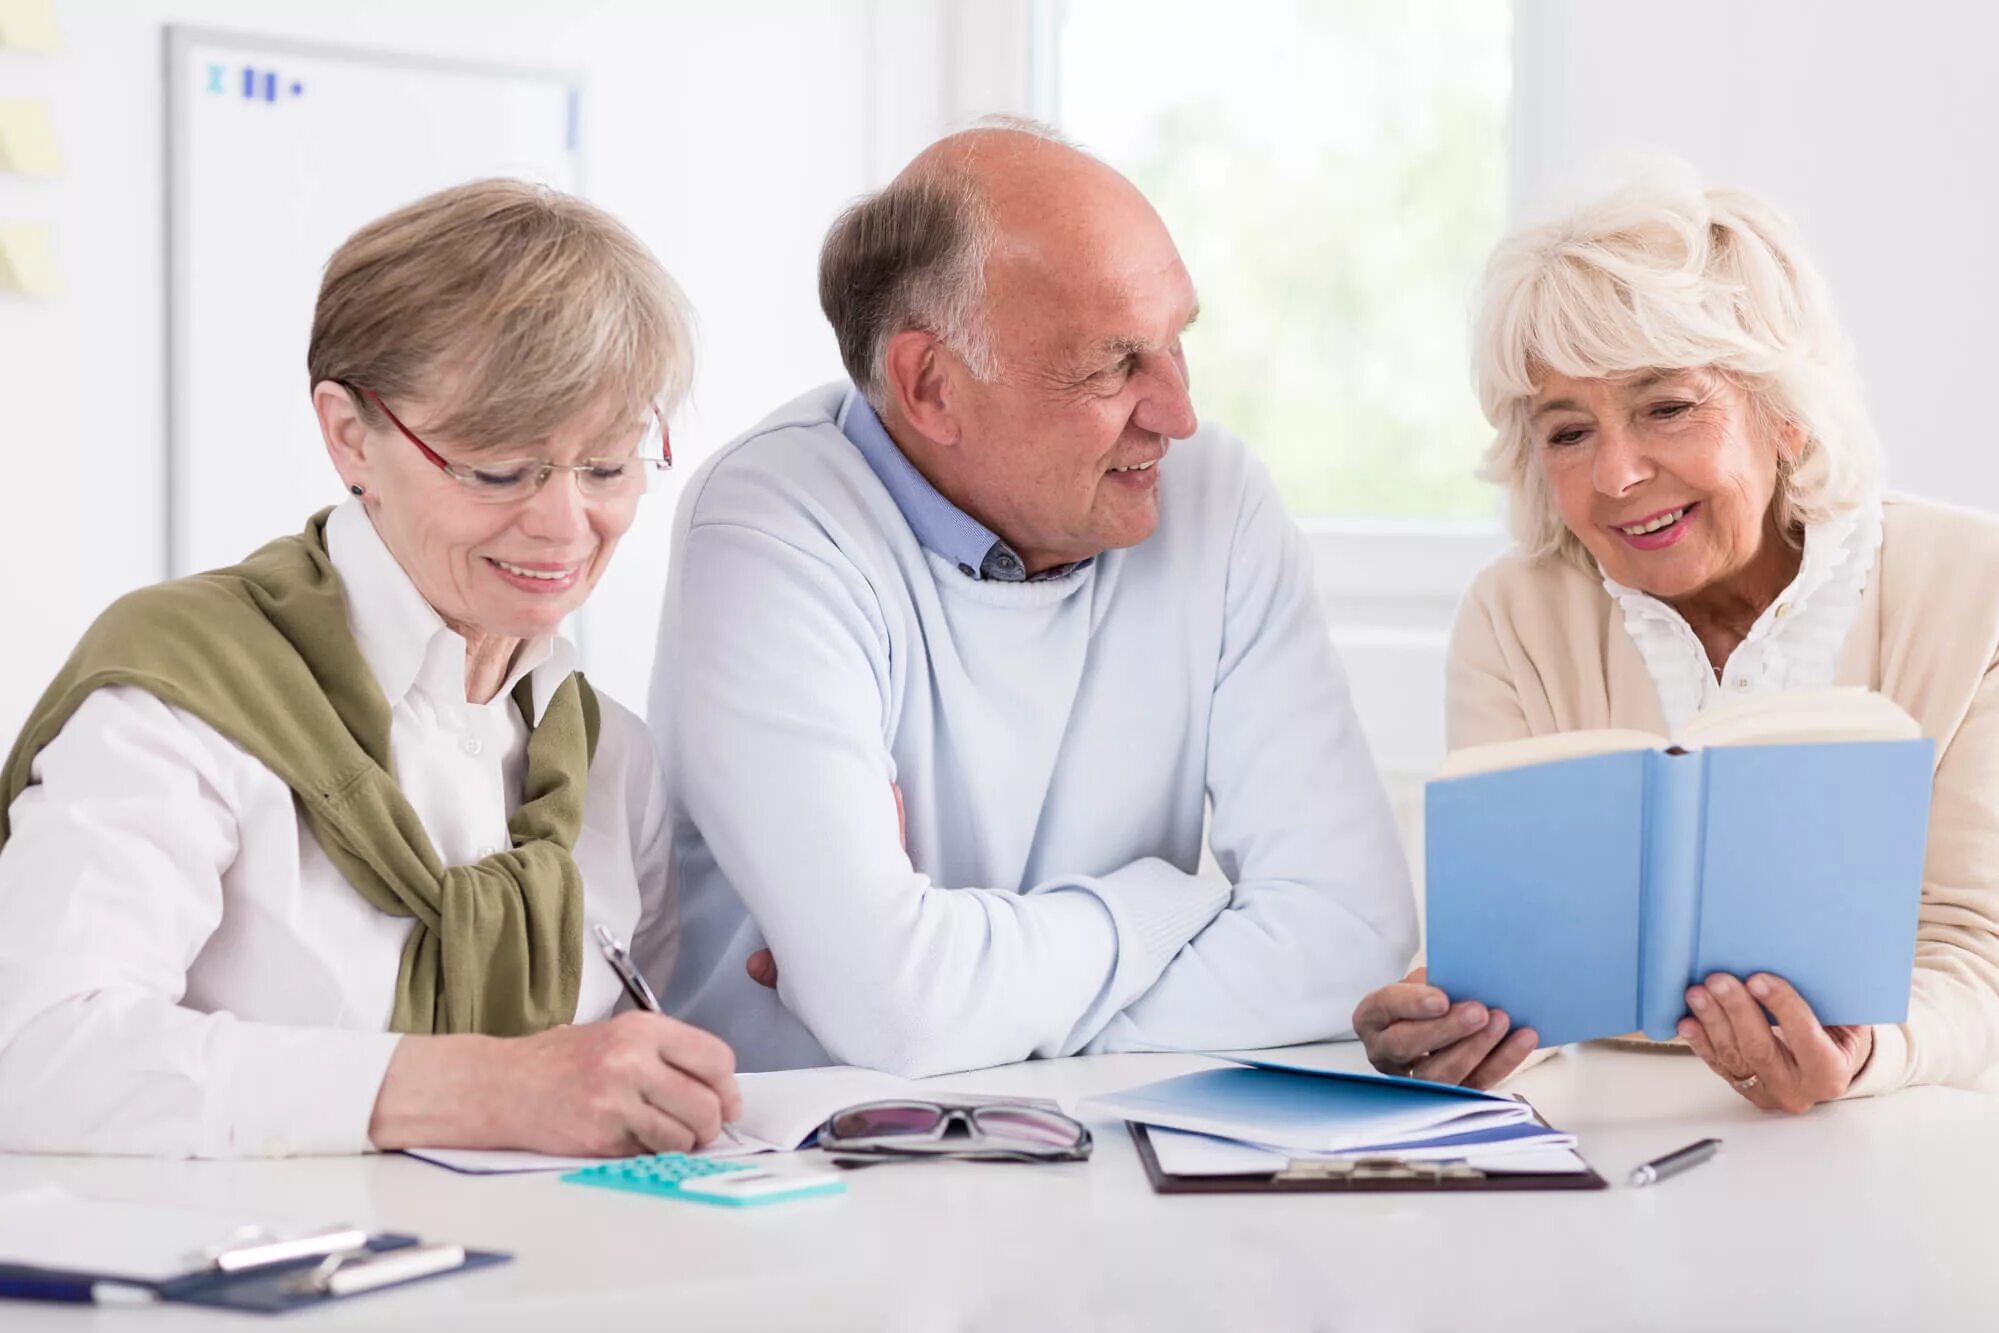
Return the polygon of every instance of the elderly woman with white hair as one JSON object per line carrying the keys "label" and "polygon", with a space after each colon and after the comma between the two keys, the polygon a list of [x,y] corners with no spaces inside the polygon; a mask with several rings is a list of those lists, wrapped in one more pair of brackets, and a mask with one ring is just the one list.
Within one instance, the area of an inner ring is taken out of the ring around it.
{"label": "elderly woman with white hair", "polygon": [[101,615],[32,712],[0,776],[0,1150],[210,1156],[353,1152],[424,1145],[608,1154],[695,1147],[739,1111],[731,1051],[713,1036],[648,1011],[613,1016],[622,978],[585,932],[670,941],[664,790],[645,725],[585,682],[559,626],[592,592],[669,453],[665,425],[691,374],[691,331],[678,288],[634,236],[588,203],[527,184],[496,179],[445,190],[368,225],[342,245],[325,268],[306,358],[323,445],[351,498],[232,567],[136,591]]}
{"label": "elderly woman with white hair", "polygon": [[[1447,733],[1452,748],[1561,731],[1617,726],[1666,733],[1721,700],[1761,691],[1861,685],[1904,708],[1935,743],[1936,764],[1912,995],[1903,1025],[1828,1028],[1782,976],[1712,974],[1689,988],[1679,1035],[1752,1104],[1786,1110],[1923,1083],[1974,1083],[1999,1064],[1999,674],[1999,521],[1880,492],[1876,440],[1860,398],[1851,353],[1818,274],[1782,216],[1747,193],[1672,184],[1632,189],[1503,242],[1489,264],[1474,356],[1483,408],[1497,430],[1486,476],[1509,487],[1518,549],[1485,570],[1468,593],[1453,635],[1447,675]],[[1364,999],[1354,1020],[1376,1066],[1485,1087],[1508,1075],[1536,1048],[1535,1034],[1471,997],[1448,998],[1419,972]]]}

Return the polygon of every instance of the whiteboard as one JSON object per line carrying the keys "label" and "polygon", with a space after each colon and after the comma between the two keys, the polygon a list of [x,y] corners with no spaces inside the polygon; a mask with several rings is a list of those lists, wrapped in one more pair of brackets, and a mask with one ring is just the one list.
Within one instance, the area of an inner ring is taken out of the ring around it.
{"label": "whiteboard", "polygon": [[313,308],[324,261],[358,227],[437,188],[485,176],[517,176],[574,192],[581,186],[578,128],[581,82],[574,74],[397,55],[172,26],[167,29],[167,566],[173,576],[233,563],[275,536],[296,531],[311,512],[345,497],[316,429],[305,362]]}

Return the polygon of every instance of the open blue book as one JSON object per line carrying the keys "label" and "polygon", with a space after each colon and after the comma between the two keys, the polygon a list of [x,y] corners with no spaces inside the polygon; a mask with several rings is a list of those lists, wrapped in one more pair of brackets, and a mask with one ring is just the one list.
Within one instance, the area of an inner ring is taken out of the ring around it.
{"label": "open blue book", "polygon": [[1633,1032],[1662,1040],[1674,1037],[1689,984],[1713,972],[1778,974],[1792,983],[1826,1024],[1895,1023],[1906,1017],[1927,833],[1934,750],[1911,718],[1889,700],[1861,689],[1755,695],[1699,715],[1673,742],[1636,731],[1583,731],[1480,746],[1453,754],[1426,792],[1426,876],[1429,980],[1451,995],[1503,1008],[1516,1026],[1532,1026],[1545,1046]]}

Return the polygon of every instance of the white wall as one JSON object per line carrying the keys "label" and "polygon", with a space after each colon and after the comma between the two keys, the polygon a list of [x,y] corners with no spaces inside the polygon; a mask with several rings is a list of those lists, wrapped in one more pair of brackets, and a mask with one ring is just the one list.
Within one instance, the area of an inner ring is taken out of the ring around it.
{"label": "white wall", "polygon": [[[1987,443],[1976,408],[1999,337],[1999,248],[1988,239],[1999,211],[1999,178],[1989,140],[1999,121],[1999,81],[1990,77],[1991,53],[1999,47],[1999,8],[1941,0],[1634,0],[1515,0],[1514,103],[1509,133],[1513,221],[1530,221],[1604,189],[1662,153],[1687,159],[1708,182],[1755,189],[1796,218],[1854,340],[1895,488],[1999,511],[1999,448]],[[1490,548],[1474,534],[1433,525],[1328,524],[1315,535],[1321,590],[1352,680],[1354,699],[1384,775],[1421,885],[1423,782],[1442,757],[1443,655],[1456,586]]]}
{"label": "white wall", "polygon": [[1999,81],[1992,77],[1993,52],[1999,49],[1999,7],[1948,0],[1673,0],[1519,0],[1516,31],[1515,200],[1530,216],[1581,186],[1603,182],[1620,155],[1651,150],[1684,156],[1709,182],[1753,189],[1785,208],[1800,224],[1853,338],[1886,448],[1892,486],[1988,509],[1999,509],[1999,456],[1978,414],[1979,386],[1989,381],[1999,303],[1999,248],[1991,241],[1999,188],[1991,137],[1999,121]]}
{"label": "white wall", "polygon": [[[249,0],[57,0],[66,48],[54,56],[0,51],[0,94],[49,100],[68,173],[49,183],[0,176],[0,216],[51,221],[69,290],[52,302],[0,297],[0,522],[10,572],[0,584],[0,742],[10,741],[28,707],[92,617],[113,597],[163,575],[164,505],[162,25],[169,23],[582,71],[587,85],[582,121],[586,192],[644,236],[688,290],[700,316],[700,365],[693,405],[676,430],[677,451],[690,464],[796,392],[840,373],[836,351],[816,306],[815,253],[826,223],[848,198],[876,184],[962,111],[946,45],[966,38],[939,0],[831,4],[794,0],[719,5],[692,0],[348,0],[282,4]],[[643,706],[674,493],[655,494],[595,597],[631,612],[602,618],[586,653],[594,676],[619,698]],[[272,535],[292,529],[304,515],[272,514]],[[366,163],[326,162],[325,170],[364,172]]]}
{"label": "white wall", "polygon": [[[70,171],[56,182],[0,178],[0,216],[53,220],[70,292],[51,304],[0,297],[0,525],[12,566],[0,589],[0,738],[8,737],[75,637],[107,600],[161,573],[163,451],[160,25],[169,22],[583,70],[590,86],[584,122],[588,192],[637,227],[687,286],[701,312],[702,364],[694,404],[675,441],[693,461],[800,386],[838,371],[814,298],[813,260],[824,225],[847,197],[880,182],[932,135],[974,113],[1028,106],[1031,0],[760,0],[730,5],[688,0],[319,0],[56,0],[68,46],[54,57],[0,52],[0,94],[48,97]],[[1999,120],[1999,90],[1981,62],[1999,43],[1999,10],[1924,0],[1884,8],[1861,0],[1518,0],[1513,144],[1516,212],[1603,184],[1629,154],[1662,150],[1686,156],[1709,178],[1760,189],[1800,218],[1855,336],[1898,486],[1999,509],[1999,450],[1986,448],[1968,406],[1991,344],[1986,312],[1999,302],[1999,249],[1983,243],[1999,194],[1982,135]],[[1352,532],[1323,539],[1322,580],[1354,672],[1357,702],[1406,799],[1441,750],[1441,644],[1454,590],[1426,587],[1383,599]],[[656,496],[598,596],[632,610],[616,636],[590,646],[593,671],[614,694],[642,701],[672,493]]]}
{"label": "white wall", "polygon": [[[1533,220],[1606,188],[1660,153],[1686,158],[1708,182],[1752,188],[1796,218],[1854,340],[1895,488],[1999,511],[1999,448],[1988,442],[1977,404],[1999,337],[1999,248],[1990,241],[1999,195],[1990,138],[1999,121],[1999,81],[1991,78],[1991,53],[1999,47],[1999,7],[1925,0],[1516,0],[1511,166],[1514,221]],[[1413,849],[1420,859],[1421,785],[1442,754],[1441,698],[1444,636],[1454,598],[1415,586],[1479,545],[1467,534],[1412,531],[1391,541],[1353,529],[1321,536],[1321,582],[1353,680],[1355,697]],[[1387,598],[1363,594],[1383,566],[1402,570],[1403,589]]]}

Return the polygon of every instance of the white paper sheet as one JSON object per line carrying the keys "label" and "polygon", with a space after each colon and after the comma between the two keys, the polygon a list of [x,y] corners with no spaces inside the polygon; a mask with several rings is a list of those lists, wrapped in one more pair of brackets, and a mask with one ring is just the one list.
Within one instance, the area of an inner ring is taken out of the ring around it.
{"label": "white paper sheet", "polygon": [[1591,1168],[1576,1152],[1568,1148],[1552,1147],[1540,1149],[1527,1149],[1501,1155],[1474,1155],[1466,1159],[1469,1166],[1489,1174],[1502,1173],[1543,1174],[1584,1174]]}
{"label": "white paper sheet", "polygon": [[601,1164],[602,1158],[571,1157],[537,1154],[523,1151],[434,1148],[424,1147],[403,1150],[407,1156],[456,1172],[473,1175],[495,1175],[577,1170]]}
{"label": "white paper sheet", "polygon": [[833,1112],[859,1103],[888,1099],[951,1100],[949,1096],[910,1080],[857,1067],[837,1066],[829,1067],[738,1075],[745,1108],[735,1127],[742,1135],[788,1150],[798,1148]]}
{"label": "white paper sheet", "polygon": [[[1164,1173],[1191,1176],[1273,1173],[1284,1169],[1293,1158],[1331,1158],[1332,1154],[1288,1153],[1233,1140],[1149,1126],[1148,1136]],[[1476,1154],[1465,1159],[1472,1168],[1491,1173],[1554,1174],[1581,1174],[1589,1169],[1582,1159],[1568,1147],[1535,1147],[1500,1153]]]}
{"label": "white paper sheet", "polygon": [[[743,1113],[723,1138],[696,1153],[701,1156],[729,1157],[797,1149],[834,1111],[862,1102],[902,1098],[944,1102],[975,1101],[979,1098],[931,1089],[913,1081],[854,1067],[830,1067],[737,1075],[744,1102]],[[467,1174],[500,1174],[573,1170],[598,1164],[601,1159],[548,1156],[524,1152],[425,1148],[408,1149],[409,1156]]]}
{"label": "white paper sheet", "polygon": [[1267,1174],[1283,1170],[1289,1165],[1290,1155],[1233,1140],[1149,1126],[1147,1134],[1162,1171],[1170,1175],[1202,1176],[1207,1175]]}
{"label": "white paper sheet", "polygon": [[[522,1151],[434,1148],[406,1149],[407,1155],[462,1174],[493,1175],[577,1170],[602,1164],[604,1158],[553,1156]],[[723,1137],[692,1154],[696,1156],[724,1158],[779,1151],[774,1145],[740,1137],[726,1129]]]}

